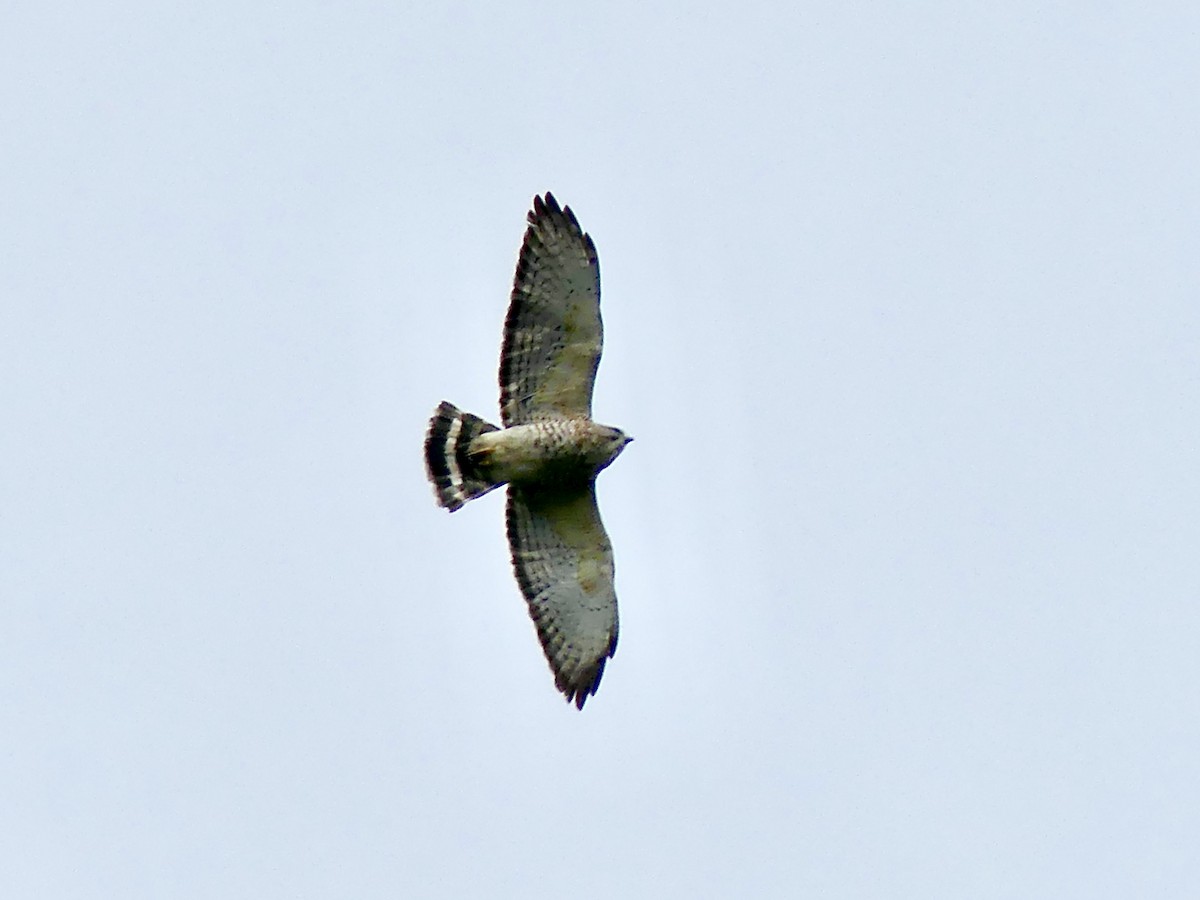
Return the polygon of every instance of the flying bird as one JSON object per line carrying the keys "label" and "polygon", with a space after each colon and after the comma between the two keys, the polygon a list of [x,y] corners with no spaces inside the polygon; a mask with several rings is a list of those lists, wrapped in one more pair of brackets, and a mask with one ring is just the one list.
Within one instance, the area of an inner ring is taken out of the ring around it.
{"label": "flying bird", "polygon": [[504,330],[499,372],[501,429],[444,401],[430,420],[424,446],[426,469],[439,505],[452,512],[497,487],[508,484],[507,531],[514,571],[559,690],[580,709],[597,689],[607,661],[614,653],[619,630],[612,547],[600,517],[595,494],[595,478],[633,440],[620,430],[593,422],[591,415],[593,387],[602,349],[599,264],[594,242],[581,228],[570,207],[561,207],[550,192],[534,199],[519,257]]}

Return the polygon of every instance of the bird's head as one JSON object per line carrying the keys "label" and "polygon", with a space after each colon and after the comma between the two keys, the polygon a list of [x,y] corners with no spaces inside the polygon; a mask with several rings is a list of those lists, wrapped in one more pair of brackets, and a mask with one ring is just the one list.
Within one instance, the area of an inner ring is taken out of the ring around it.
{"label": "bird's head", "polygon": [[598,470],[606,467],[612,463],[616,458],[633,439],[619,429],[607,426],[598,426],[600,448],[603,455],[603,460],[600,464]]}

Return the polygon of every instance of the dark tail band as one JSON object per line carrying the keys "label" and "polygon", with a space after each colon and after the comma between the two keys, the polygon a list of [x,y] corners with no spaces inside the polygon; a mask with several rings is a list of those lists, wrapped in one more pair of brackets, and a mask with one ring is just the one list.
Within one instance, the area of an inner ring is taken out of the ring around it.
{"label": "dark tail band", "polygon": [[500,484],[493,481],[475,464],[470,455],[471,444],[478,436],[498,429],[477,416],[464,412],[444,400],[438,407],[430,421],[425,443],[425,457],[427,474],[434,487],[438,504],[451,511],[461,508],[465,503],[486,493]]}

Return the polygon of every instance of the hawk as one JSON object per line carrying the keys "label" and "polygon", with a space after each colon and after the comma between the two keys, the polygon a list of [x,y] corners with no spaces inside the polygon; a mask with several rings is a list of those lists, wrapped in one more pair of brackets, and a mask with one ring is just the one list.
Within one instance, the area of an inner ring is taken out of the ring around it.
{"label": "hawk", "polygon": [[561,207],[550,192],[534,198],[518,262],[504,332],[499,372],[501,429],[444,401],[430,420],[424,446],[426,469],[439,505],[452,512],[497,487],[508,484],[507,531],[514,571],[559,690],[580,709],[597,689],[607,660],[615,653],[618,630],[612,547],[599,515],[594,480],[632,440],[620,430],[593,422],[591,415],[593,386],[603,346],[597,250],[569,207]]}

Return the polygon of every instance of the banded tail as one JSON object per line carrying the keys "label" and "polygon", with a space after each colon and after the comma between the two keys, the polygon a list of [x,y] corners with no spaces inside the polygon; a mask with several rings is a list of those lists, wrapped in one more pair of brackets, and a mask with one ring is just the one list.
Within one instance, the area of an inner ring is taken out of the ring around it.
{"label": "banded tail", "polygon": [[452,512],[460,508],[468,501],[483,495],[500,484],[489,477],[472,458],[470,451],[471,444],[478,435],[499,430],[479,417],[460,410],[444,400],[438,407],[430,421],[425,442],[425,457],[427,474],[434,487],[438,504]]}

